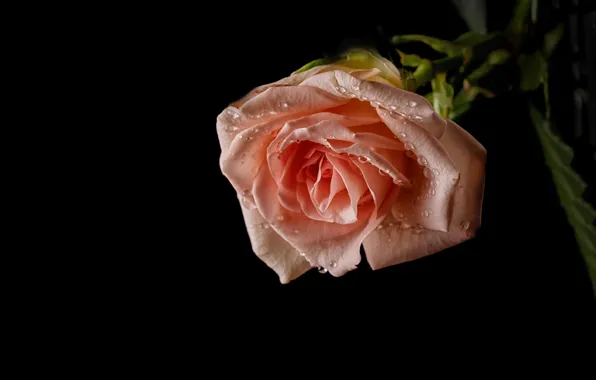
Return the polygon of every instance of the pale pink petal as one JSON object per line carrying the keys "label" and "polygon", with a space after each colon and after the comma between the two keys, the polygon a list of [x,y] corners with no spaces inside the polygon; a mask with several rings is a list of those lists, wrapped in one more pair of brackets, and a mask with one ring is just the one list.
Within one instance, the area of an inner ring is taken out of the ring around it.
{"label": "pale pink petal", "polygon": [[287,242],[274,230],[260,214],[258,210],[252,210],[242,207],[243,214],[250,239],[252,248],[256,255],[266,264],[278,274],[281,283],[285,284],[300,276],[311,268],[307,261]]}
{"label": "pale pink petal", "polygon": [[464,130],[449,120],[445,132],[440,140],[460,173],[456,191],[451,191],[449,187],[444,187],[443,191],[449,192],[443,200],[448,204],[452,203],[451,207],[441,208],[451,214],[444,216],[451,221],[446,232],[430,230],[417,231],[415,228],[403,229],[404,223],[409,222],[396,220],[393,215],[387,215],[387,221],[395,224],[373,231],[364,241],[364,247],[369,263],[374,270],[429,255],[458,244],[472,237],[480,225],[481,219],[482,202],[484,190],[484,172],[486,156],[486,151],[477,141]]}
{"label": "pale pink petal", "polygon": [[435,138],[431,133],[399,115],[393,115],[386,111],[380,109],[378,113],[385,122],[388,128],[406,144],[410,146],[416,155],[416,160],[411,160],[408,172],[408,178],[413,181],[414,185],[404,190],[394,208],[393,215],[405,214],[408,218],[410,224],[419,224],[428,229],[447,231],[450,219],[449,207],[456,181],[459,176],[459,172],[450,156],[447,152],[443,143]]}
{"label": "pale pink petal", "polygon": [[269,195],[276,190],[276,185],[269,171],[264,168],[258,172],[253,191],[258,209],[263,216],[281,236],[300,252],[304,253],[306,258],[315,266],[324,266],[333,276],[341,276],[351,270],[355,269],[360,260],[359,250],[361,242],[380,222],[382,218],[371,203],[361,206],[358,213],[358,220],[351,224],[342,224],[322,222],[310,219],[300,213],[293,213],[282,207],[276,199]]}

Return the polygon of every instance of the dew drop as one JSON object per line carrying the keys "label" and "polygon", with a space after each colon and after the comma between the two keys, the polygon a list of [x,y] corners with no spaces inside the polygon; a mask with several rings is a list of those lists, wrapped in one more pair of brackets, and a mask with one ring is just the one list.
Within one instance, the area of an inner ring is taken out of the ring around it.
{"label": "dew drop", "polygon": [[402,138],[406,138],[407,136],[408,135],[404,132],[399,132],[398,135]]}
{"label": "dew drop", "polygon": [[238,127],[234,126],[230,126],[226,128],[226,132],[230,133],[234,132],[238,130]]}
{"label": "dew drop", "polygon": [[243,191],[242,194],[243,197],[247,197],[251,196],[251,194],[250,190],[247,189]]}
{"label": "dew drop", "polygon": [[[424,166],[428,165],[428,162],[424,156],[419,156],[417,160],[418,164],[422,165],[423,166]],[[429,170],[430,172],[430,169]]]}
{"label": "dew drop", "polygon": [[429,168],[425,168],[424,171],[424,176],[427,178],[432,179],[434,178],[434,174],[432,172]]}
{"label": "dew drop", "polygon": [[410,107],[414,107],[418,104],[414,101],[410,101],[406,104]]}
{"label": "dew drop", "polygon": [[389,108],[393,110],[396,110],[398,108],[394,105],[390,105]]}
{"label": "dew drop", "polygon": [[[408,151],[414,151],[415,149],[415,148],[414,144],[408,142],[404,144],[404,148]],[[414,157],[415,157],[415,154],[411,153]],[[411,158],[413,158],[412,156]]]}
{"label": "dew drop", "polygon": [[460,223],[460,228],[464,231],[468,231],[468,230],[470,226],[470,222],[466,221],[464,221]]}
{"label": "dew drop", "polygon": [[358,96],[356,94],[352,93],[348,93],[348,96],[351,98],[355,98]]}
{"label": "dew drop", "polygon": [[380,229],[379,230],[384,228],[385,226],[383,224],[379,224],[376,229]]}
{"label": "dew drop", "polygon": [[378,170],[380,175],[383,176],[387,176],[388,174],[383,170],[379,168]]}
{"label": "dew drop", "polygon": [[429,218],[430,214],[429,210],[424,210],[422,213],[422,214],[425,218]]}
{"label": "dew drop", "polygon": [[246,139],[248,141],[252,140],[252,137],[251,136],[247,136]]}
{"label": "dew drop", "polygon": [[361,90],[360,89],[360,88],[358,84],[354,86],[354,90],[357,91]]}
{"label": "dew drop", "polygon": [[306,255],[305,252],[299,252],[299,255],[303,257],[307,256]]}
{"label": "dew drop", "polygon": [[380,102],[379,101],[375,101],[374,104],[376,104],[378,106],[382,106],[384,105]]}
{"label": "dew drop", "polygon": [[366,163],[369,162],[369,158],[364,156],[359,156],[358,159],[358,161],[362,163]]}
{"label": "dew drop", "polygon": [[364,101],[368,101],[370,99],[368,97],[364,96],[363,95],[360,99]]}
{"label": "dew drop", "polygon": [[415,159],[416,157],[416,156],[411,150],[407,150],[406,152],[406,156],[411,159]]}
{"label": "dew drop", "polygon": [[437,187],[439,183],[438,182],[436,179],[433,179],[431,182],[431,186],[433,187]]}
{"label": "dew drop", "polygon": [[284,102],[282,102],[281,104],[280,102],[280,107],[284,108],[285,109],[289,108],[288,107],[288,103]]}
{"label": "dew drop", "polygon": [[277,216],[276,220],[280,222],[283,221],[284,221],[285,217],[282,215],[278,215],[280,216]]}
{"label": "dew drop", "polygon": [[435,168],[433,170],[432,168],[432,172],[435,174],[433,175],[439,175],[439,170]]}
{"label": "dew drop", "polygon": [[259,128],[255,128],[253,132],[256,133],[260,132],[259,131]]}
{"label": "dew drop", "polygon": [[433,187],[433,189],[431,189],[431,195],[434,196],[436,195],[436,191]]}
{"label": "dew drop", "polygon": [[260,226],[262,229],[269,229],[270,227],[270,225],[266,223],[261,223]]}
{"label": "dew drop", "polygon": [[328,270],[326,268],[322,267],[318,267],[318,271],[320,274],[324,274],[328,272]]}
{"label": "dew drop", "polygon": [[341,93],[345,93],[347,91],[344,87],[340,86],[337,86],[336,89],[338,91]]}
{"label": "dew drop", "polygon": [[403,187],[404,185],[403,181],[396,179],[395,181],[394,179],[394,184],[395,184],[400,187]]}
{"label": "dew drop", "polygon": [[331,266],[329,267],[336,268],[338,264],[337,263],[336,261],[330,261],[329,265]]}

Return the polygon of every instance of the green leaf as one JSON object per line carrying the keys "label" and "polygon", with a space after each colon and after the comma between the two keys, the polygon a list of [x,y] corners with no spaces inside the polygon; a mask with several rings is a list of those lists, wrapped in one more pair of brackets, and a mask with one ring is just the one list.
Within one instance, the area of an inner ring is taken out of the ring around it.
{"label": "green leaf", "polygon": [[481,43],[491,38],[493,35],[487,35],[471,31],[470,31],[461,35],[454,40],[453,43],[459,45],[473,46]]}
{"label": "green leaf", "polygon": [[586,262],[596,295],[596,228],[593,224],[596,217],[596,211],[581,197],[587,185],[576,172],[574,172],[570,165],[573,155],[573,150],[551,131],[550,124],[534,106],[530,105],[530,116],[542,146],[546,162],[552,174],[553,179],[561,204],[565,211],[569,222],[573,228],[579,248]]}
{"label": "green leaf", "polygon": [[446,73],[438,73],[434,79],[432,79],[431,83],[433,91],[433,100],[432,104],[435,109],[440,115],[444,117],[448,117],[450,113],[453,106],[453,101],[454,91],[452,86],[447,82],[446,77]]}
{"label": "green leaf", "polygon": [[446,54],[449,56],[454,56],[462,53],[463,47],[455,44],[449,41],[443,40],[436,38],[420,35],[403,35],[401,36],[394,36],[392,39],[392,43],[396,45],[408,42],[421,42],[429,46],[436,51]]}
{"label": "green leaf", "polygon": [[397,50],[399,55],[400,55],[400,61],[403,66],[413,67],[417,67],[428,60],[424,59],[419,56],[415,54],[406,54],[399,50]]}
{"label": "green leaf", "polygon": [[526,21],[530,10],[531,0],[517,0],[513,16],[507,28],[507,32],[517,44],[519,41],[519,36],[524,33],[527,29],[527,25]]}
{"label": "green leaf", "polygon": [[332,61],[326,58],[320,58],[322,59],[317,59],[310,62],[305,65],[296,71],[294,72],[296,73],[300,73],[306,71],[315,67],[332,63]]}
{"label": "green leaf", "polygon": [[521,76],[520,87],[522,91],[529,91],[536,90],[546,77],[547,71],[547,64],[541,53],[537,51],[533,54],[521,54],[518,60],[521,72]]}
{"label": "green leaf", "polygon": [[544,56],[548,58],[552,54],[562,37],[564,32],[564,24],[559,24],[556,28],[546,34],[544,38],[543,47]]}
{"label": "green leaf", "polygon": [[432,79],[433,71],[432,62],[427,60],[419,65],[415,71],[414,71],[413,75],[416,81],[416,86],[418,87],[422,86]]}

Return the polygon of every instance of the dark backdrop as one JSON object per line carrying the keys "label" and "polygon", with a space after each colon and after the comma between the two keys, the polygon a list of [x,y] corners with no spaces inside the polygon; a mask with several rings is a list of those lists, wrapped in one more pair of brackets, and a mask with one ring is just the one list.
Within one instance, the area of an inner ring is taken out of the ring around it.
{"label": "dark backdrop", "polygon": [[[528,118],[525,104],[518,96],[511,94],[480,104],[458,122],[484,145],[488,153],[482,227],[474,239],[426,258],[372,272],[364,255],[359,268],[340,278],[320,274],[313,270],[287,285],[280,285],[276,274],[253,254],[235,192],[219,169],[218,162],[220,152],[215,127],[216,116],[230,103],[258,85],[278,80],[310,61],[334,50],[347,38],[375,38],[379,23],[386,33],[418,33],[451,39],[466,31],[466,25],[449,2],[420,1],[391,4],[370,3],[370,8],[336,6],[332,9],[319,9],[312,3],[290,7],[214,4],[208,15],[214,23],[190,22],[189,26],[175,26],[173,49],[189,49],[182,54],[194,63],[198,58],[198,67],[191,67],[193,81],[183,86],[192,96],[199,123],[185,123],[183,128],[200,130],[196,150],[186,154],[200,164],[199,175],[194,165],[184,164],[190,171],[175,175],[184,175],[185,194],[190,193],[192,208],[181,211],[185,222],[171,221],[180,229],[174,234],[167,269],[179,292],[189,293],[195,277],[200,278],[204,295],[220,295],[251,291],[261,295],[263,290],[274,290],[286,295],[303,288],[349,289],[367,295],[390,294],[392,301],[399,302],[404,297],[456,297],[472,304],[479,301],[496,303],[508,311],[549,308],[571,313],[581,312],[587,322],[594,311],[594,301],[588,276],[563,210],[560,206],[548,169],[543,162],[541,148]],[[504,27],[510,15],[512,1],[489,3],[489,30]],[[562,85],[553,95],[553,104],[567,104],[573,90]],[[557,114],[559,118],[570,117],[563,108]],[[186,207],[174,199],[171,207]],[[185,140],[184,146],[194,145]]]}

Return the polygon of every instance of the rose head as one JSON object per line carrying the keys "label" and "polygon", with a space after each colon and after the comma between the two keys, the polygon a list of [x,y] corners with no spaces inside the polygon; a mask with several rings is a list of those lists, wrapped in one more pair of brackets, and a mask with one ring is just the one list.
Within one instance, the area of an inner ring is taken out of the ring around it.
{"label": "rose head", "polygon": [[402,89],[398,70],[388,61],[365,52],[358,52],[369,56],[315,67],[292,75],[277,82],[257,88],[222,112],[217,118],[217,129],[222,151],[220,162],[221,170],[237,191],[254,253],[278,274],[282,283],[290,282],[312,267],[340,276],[355,268],[360,261],[360,245],[363,244],[371,268],[377,269],[426,256],[469,239],[479,226],[484,186],[485,149],[470,135],[456,124],[439,116],[425,98]]}

